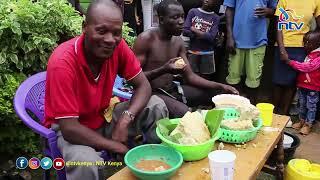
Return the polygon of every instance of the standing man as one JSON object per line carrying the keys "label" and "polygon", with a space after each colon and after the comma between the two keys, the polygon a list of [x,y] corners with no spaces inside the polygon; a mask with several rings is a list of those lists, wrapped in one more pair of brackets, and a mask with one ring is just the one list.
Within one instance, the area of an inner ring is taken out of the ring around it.
{"label": "standing man", "polygon": [[[183,41],[180,36],[183,30],[184,20],[184,13],[183,8],[179,2],[175,0],[164,0],[157,5],[157,10],[159,18],[159,27],[141,33],[138,37],[134,45],[134,51],[141,63],[141,66],[152,87],[153,93],[157,95],[163,99],[167,106],[171,117],[181,117],[189,110],[188,106],[208,105],[212,104],[211,98],[220,91],[224,92],[237,94],[239,92],[236,89],[230,86],[206,80],[193,73],[186,57],[186,52]],[[187,85],[177,86],[173,83],[173,76],[178,74],[182,75]],[[184,66],[176,66],[177,57],[181,57],[184,62]]]}
{"label": "standing man", "polygon": [[273,16],[277,4],[277,0],[225,0],[224,4],[227,8],[226,12],[227,26],[227,41],[226,48],[229,54],[229,74],[226,79],[227,83],[233,85],[240,86],[241,78],[244,71],[246,76],[245,85],[247,86],[246,93],[250,97],[251,103],[256,104],[256,98],[257,88],[259,87],[262,73],[263,62],[268,41],[267,36],[267,16]]}
{"label": "standing man", "polygon": [[[54,50],[48,62],[45,98],[45,126],[50,127],[57,132],[57,144],[65,161],[95,162],[104,160],[100,157],[101,150],[123,154],[128,151],[127,142],[129,138],[143,134],[148,143],[158,143],[159,141],[155,133],[156,121],[167,116],[168,112],[164,103],[160,98],[153,96],[150,100],[151,92],[150,85],[141,69],[139,62],[121,36],[123,20],[121,11],[117,5],[110,0],[96,0],[90,4],[86,17],[83,34],[60,45]],[[117,74],[125,78],[134,88],[135,92],[130,102],[117,104],[114,108],[112,118],[107,115],[112,108],[110,104],[114,82]],[[66,166],[67,179],[79,179],[98,180],[103,167],[93,166]]]}

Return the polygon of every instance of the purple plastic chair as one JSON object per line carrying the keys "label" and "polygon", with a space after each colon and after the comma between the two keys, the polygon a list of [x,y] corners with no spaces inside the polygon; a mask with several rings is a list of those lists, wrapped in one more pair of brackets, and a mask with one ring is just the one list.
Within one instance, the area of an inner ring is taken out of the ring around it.
{"label": "purple plastic chair", "polygon": [[[46,146],[44,149],[44,155],[52,158],[53,159],[60,157],[62,157],[60,152],[57,146],[57,137],[54,131],[43,126],[42,123],[44,120],[44,104],[45,90],[46,72],[40,72],[30,77],[23,82],[19,87],[16,92],[14,99],[14,106],[16,113],[23,122],[26,125],[30,128],[36,133],[46,140]],[[57,179],[62,180],[66,180],[65,169],[57,171]],[[44,179],[50,179],[50,170],[46,170],[44,175]],[[28,112],[32,112],[36,117],[38,121],[34,119],[30,116]]]}

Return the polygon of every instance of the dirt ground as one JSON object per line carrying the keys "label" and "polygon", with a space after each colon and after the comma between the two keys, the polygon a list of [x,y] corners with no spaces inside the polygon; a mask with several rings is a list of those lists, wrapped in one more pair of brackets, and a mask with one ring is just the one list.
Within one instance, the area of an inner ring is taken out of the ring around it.
{"label": "dirt ground", "polygon": [[300,135],[297,131],[291,128],[287,128],[287,130],[296,134],[297,134],[300,139],[301,143],[299,147],[297,149],[294,156],[296,158],[308,159],[309,160],[316,163],[320,163],[320,155],[319,157],[320,149],[320,123],[318,122],[313,126],[312,133],[306,136],[304,136]]}

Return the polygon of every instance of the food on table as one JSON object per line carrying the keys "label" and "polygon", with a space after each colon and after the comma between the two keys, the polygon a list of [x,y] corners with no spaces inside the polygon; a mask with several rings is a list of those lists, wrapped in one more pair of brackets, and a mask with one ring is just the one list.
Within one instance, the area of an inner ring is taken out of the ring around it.
{"label": "food on table", "polygon": [[176,68],[182,69],[186,64],[185,63],[183,59],[184,58],[178,57],[176,61],[175,60],[175,64]]}
{"label": "food on table", "polygon": [[139,169],[145,171],[163,171],[171,168],[171,166],[164,162],[159,160],[141,160],[134,166]]}
{"label": "food on table", "polygon": [[188,112],[180,119],[179,123],[175,129],[170,133],[170,136],[175,136],[180,138],[176,138],[179,144],[192,145],[202,143],[210,139],[210,133],[202,115],[198,112]]}
{"label": "food on table", "polygon": [[255,127],[253,126],[253,122],[259,119],[258,118],[260,113],[258,109],[253,105],[249,103],[242,103],[244,104],[239,104],[235,105],[235,107],[241,116],[238,118],[227,119],[222,121],[221,123],[221,127],[224,128],[234,130],[247,130]]}

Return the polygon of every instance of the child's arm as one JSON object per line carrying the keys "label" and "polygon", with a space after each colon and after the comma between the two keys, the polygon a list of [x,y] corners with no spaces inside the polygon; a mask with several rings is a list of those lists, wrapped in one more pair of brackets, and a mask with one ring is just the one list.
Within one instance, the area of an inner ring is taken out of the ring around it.
{"label": "child's arm", "polygon": [[185,21],[183,35],[188,37],[193,38],[195,37],[195,35],[191,30],[192,23],[192,19],[194,16],[193,10],[190,10]]}
{"label": "child's arm", "polygon": [[311,61],[307,62],[301,62],[290,60],[292,61],[288,61],[288,64],[294,69],[298,71],[304,72],[306,73],[314,71],[320,68],[320,57],[317,57],[317,58]]}
{"label": "child's arm", "polygon": [[213,23],[214,23],[209,31],[210,32],[202,32],[200,30],[194,30],[196,31],[200,31],[200,32],[195,32],[195,33],[197,37],[197,38],[209,41],[210,43],[214,43],[215,42],[215,38],[217,34],[218,30],[218,28],[220,21],[220,17],[217,17]]}

